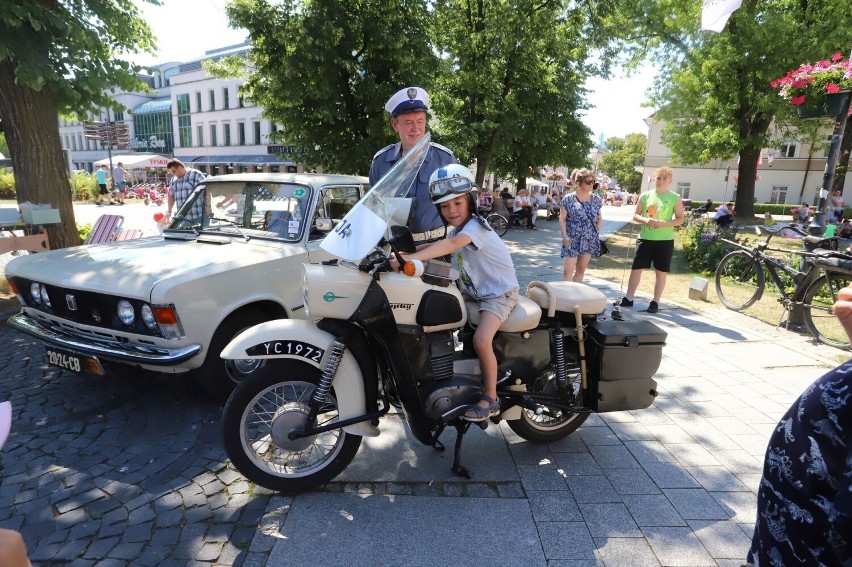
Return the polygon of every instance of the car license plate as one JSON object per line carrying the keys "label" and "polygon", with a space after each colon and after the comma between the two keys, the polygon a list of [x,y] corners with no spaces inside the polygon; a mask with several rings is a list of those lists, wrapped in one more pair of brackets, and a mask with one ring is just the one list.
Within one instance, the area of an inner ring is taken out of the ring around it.
{"label": "car license plate", "polygon": [[102,375],[104,374],[104,370],[97,358],[89,356],[81,356],[69,351],[61,349],[50,348],[46,348],[47,361],[51,365],[77,373],[86,372]]}

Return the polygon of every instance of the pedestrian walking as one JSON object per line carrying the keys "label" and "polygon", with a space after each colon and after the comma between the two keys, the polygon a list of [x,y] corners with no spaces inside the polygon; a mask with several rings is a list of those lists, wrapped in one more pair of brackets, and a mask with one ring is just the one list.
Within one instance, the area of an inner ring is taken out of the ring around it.
{"label": "pedestrian walking", "polygon": [[108,165],[101,165],[96,172],[96,177],[99,193],[95,203],[100,207],[103,206],[104,199],[108,205],[110,203],[109,192],[107,185],[107,177]]}
{"label": "pedestrian walking", "polygon": [[[205,175],[196,169],[188,168],[179,159],[171,159],[167,165],[167,169],[173,176],[169,184],[168,205],[165,220],[170,221],[172,213],[175,207],[179,210],[198,184],[205,179]],[[197,199],[193,205],[192,209],[186,216],[187,220],[194,224],[202,222],[205,213],[209,214],[212,210],[210,193],[207,192],[204,199]]]}
{"label": "pedestrian walking", "polygon": [[118,162],[116,166],[113,168],[112,175],[114,185],[116,189],[116,193],[115,196],[119,205],[124,205],[124,201],[126,194],[126,187],[127,181],[130,177],[122,162]]}
{"label": "pedestrian walking", "polygon": [[599,232],[603,222],[601,211],[602,199],[593,192],[594,176],[588,169],[580,169],[576,177],[578,185],[575,192],[567,195],[562,199],[559,216],[560,228],[562,236],[561,256],[564,260],[563,281],[582,282],[588,265],[592,256],[600,256],[600,243]]}

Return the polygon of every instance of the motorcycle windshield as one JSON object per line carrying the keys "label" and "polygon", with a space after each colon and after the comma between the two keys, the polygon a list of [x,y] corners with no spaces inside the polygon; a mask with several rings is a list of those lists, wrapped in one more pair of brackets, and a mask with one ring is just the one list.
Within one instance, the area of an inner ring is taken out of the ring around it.
{"label": "motorcycle windshield", "polygon": [[387,234],[390,224],[406,224],[412,201],[408,196],[415,184],[418,172],[426,157],[430,145],[430,135],[427,131],[425,136],[406,153],[356,204],[321,242],[320,247],[326,251],[342,259],[355,262],[365,257],[380,241]]}

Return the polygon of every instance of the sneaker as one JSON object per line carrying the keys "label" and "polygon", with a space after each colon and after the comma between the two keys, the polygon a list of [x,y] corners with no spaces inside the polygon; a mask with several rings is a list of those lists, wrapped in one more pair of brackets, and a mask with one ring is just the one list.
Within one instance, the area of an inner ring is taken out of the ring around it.
{"label": "sneaker", "polygon": [[98,206],[96,207],[102,207],[104,206],[103,203],[98,202],[96,205]]}
{"label": "sneaker", "polygon": [[657,302],[655,301],[651,301],[647,310],[648,313],[654,313],[658,312],[659,307]]}
{"label": "sneaker", "polygon": [[633,300],[630,300],[625,297],[623,297],[619,303],[616,303],[617,306],[622,307],[633,307]]}

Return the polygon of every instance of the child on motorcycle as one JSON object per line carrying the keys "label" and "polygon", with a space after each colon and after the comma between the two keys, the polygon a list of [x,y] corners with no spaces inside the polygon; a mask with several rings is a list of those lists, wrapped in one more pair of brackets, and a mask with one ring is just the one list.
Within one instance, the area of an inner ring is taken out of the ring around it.
{"label": "child on motorcycle", "polygon": [[[481,400],[469,408],[461,418],[470,421],[482,421],[500,413],[500,405],[497,395],[497,378],[498,366],[492,343],[498,329],[507,318],[518,300],[519,288],[512,259],[506,246],[485,221],[476,215],[475,179],[467,168],[458,164],[452,164],[436,170],[430,177],[429,190],[432,202],[436,205],[445,225],[450,225],[445,239],[430,244],[409,255],[404,255],[404,259],[425,260],[452,255],[461,275],[459,279],[463,292],[477,302],[480,315],[480,321],[473,338],[473,345],[480,362],[484,393]],[[396,262],[392,261],[393,268],[398,269]]]}

